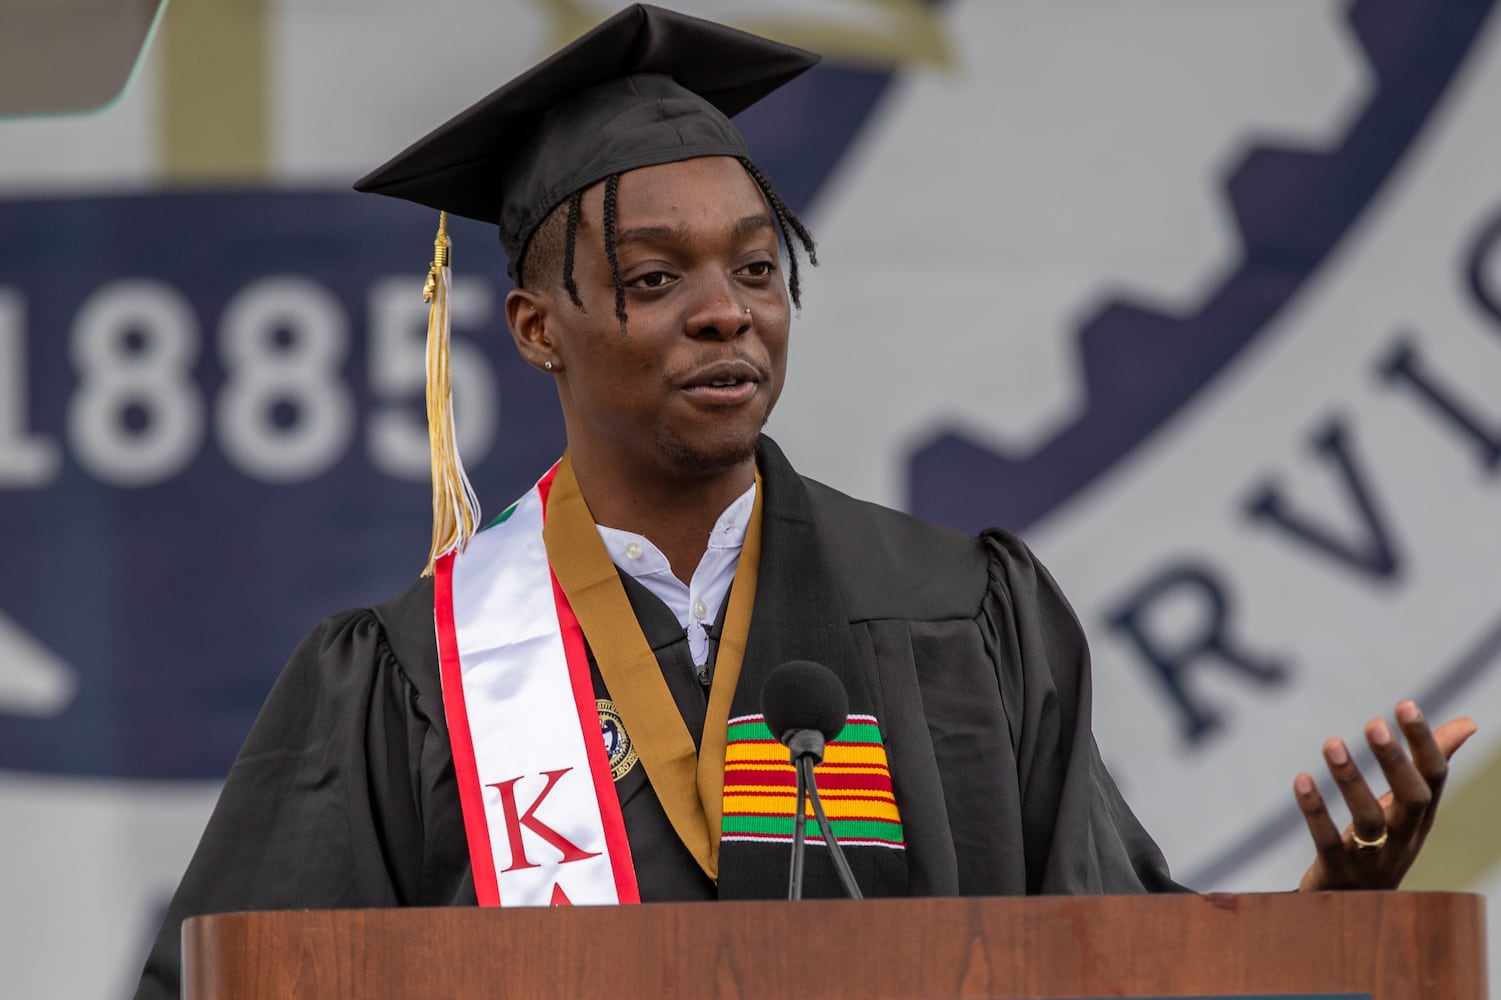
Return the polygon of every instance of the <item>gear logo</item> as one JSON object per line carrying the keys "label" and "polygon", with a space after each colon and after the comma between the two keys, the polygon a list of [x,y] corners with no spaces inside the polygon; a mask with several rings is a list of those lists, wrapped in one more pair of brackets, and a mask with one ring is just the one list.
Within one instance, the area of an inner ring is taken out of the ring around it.
{"label": "gear logo", "polygon": [[[1176,7],[1171,27],[1126,5],[1090,10],[1087,20],[1070,5],[958,3],[943,6],[957,67],[893,82],[813,216],[827,266],[814,280],[790,385],[772,427],[803,463],[850,492],[969,530],[993,524],[1023,531],[1084,489],[1145,441],[1249,347],[1355,225],[1405,156],[1462,64],[1492,5],[1486,1],[1415,4],[1318,2],[1222,4]],[[838,378],[844,405],[836,415],[820,409],[830,378]]]}

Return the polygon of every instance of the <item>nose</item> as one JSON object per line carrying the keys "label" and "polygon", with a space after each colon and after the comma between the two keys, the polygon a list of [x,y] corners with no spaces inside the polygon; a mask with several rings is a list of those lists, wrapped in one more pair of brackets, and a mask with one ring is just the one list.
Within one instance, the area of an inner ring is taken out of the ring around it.
{"label": "nose", "polygon": [[734,287],[728,282],[716,283],[715,287],[707,289],[687,318],[686,326],[688,335],[696,338],[727,339],[737,336],[748,328],[752,320],[752,311],[736,297]]}

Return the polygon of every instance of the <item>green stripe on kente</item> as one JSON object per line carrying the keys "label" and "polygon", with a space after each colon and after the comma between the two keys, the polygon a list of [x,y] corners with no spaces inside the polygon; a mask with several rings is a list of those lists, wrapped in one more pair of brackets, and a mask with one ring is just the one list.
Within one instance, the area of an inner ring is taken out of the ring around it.
{"label": "green stripe on kente", "polygon": [[[848,723],[834,742],[841,743],[866,743],[881,744],[881,740],[879,726],[873,723],[859,722]],[[727,738],[730,742],[774,739],[772,733],[763,721],[733,723],[728,728]]]}
{"label": "green stripe on kente", "polygon": [[729,742],[772,739],[773,737],[769,729],[763,721],[732,723],[727,728],[727,738]]}
{"label": "green stripe on kente", "polygon": [[519,505],[520,501],[519,499],[509,506],[488,523],[483,530],[494,527],[503,523],[511,517]]}
{"label": "green stripe on kente", "polygon": [[[898,822],[866,820],[831,819],[831,825],[837,838],[875,839],[904,843],[903,826]],[[745,816],[724,814],[722,824],[722,833],[757,834],[791,836],[793,832],[793,816]],[[809,823],[809,834],[816,833],[816,826]]]}

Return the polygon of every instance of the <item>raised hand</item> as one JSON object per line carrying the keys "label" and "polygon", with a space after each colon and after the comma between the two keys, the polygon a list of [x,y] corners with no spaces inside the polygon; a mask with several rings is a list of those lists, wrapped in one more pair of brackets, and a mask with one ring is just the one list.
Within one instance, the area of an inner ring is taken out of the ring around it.
{"label": "raised hand", "polygon": [[1318,853],[1315,860],[1301,880],[1299,891],[1396,888],[1417,857],[1432,825],[1447,775],[1449,758],[1477,730],[1473,720],[1461,716],[1431,731],[1418,706],[1410,700],[1398,704],[1395,717],[1412,755],[1408,756],[1385,719],[1368,721],[1364,735],[1391,789],[1378,799],[1370,790],[1344,741],[1333,737],[1322,746],[1325,761],[1352,816],[1352,823],[1342,833],[1332,820],[1314,779],[1307,772],[1297,775],[1293,789]]}

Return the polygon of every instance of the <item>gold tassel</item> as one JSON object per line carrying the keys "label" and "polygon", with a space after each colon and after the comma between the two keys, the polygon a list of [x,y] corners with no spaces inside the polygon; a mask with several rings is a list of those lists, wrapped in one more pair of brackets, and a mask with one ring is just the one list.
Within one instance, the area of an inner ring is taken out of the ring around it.
{"label": "gold tassel", "polygon": [[480,516],[480,505],[463,467],[457,444],[452,402],[449,341],[450,337],[449,301],[451,288],[450,264],[450,242],[447,230],[447,216],[445,211],[440,217],[433,258],[423,290],[424,301],[430,304],[426,353],[426,402],[430,441],[433,514],[432,542],[424,576],[432,575],[437,560],[450,551],[462,551],[476,531]]}

